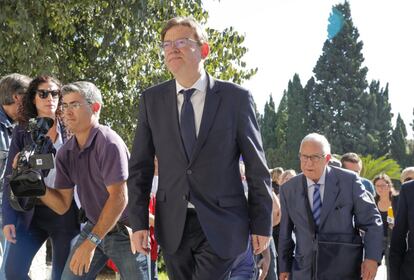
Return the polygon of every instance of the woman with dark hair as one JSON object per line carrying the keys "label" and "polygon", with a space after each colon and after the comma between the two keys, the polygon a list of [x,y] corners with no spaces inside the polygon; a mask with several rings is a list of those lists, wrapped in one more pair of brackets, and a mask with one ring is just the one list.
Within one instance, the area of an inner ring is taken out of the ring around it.
{"label": "woman with dark hair", "polygon": [[[45,241],[50,237],[53,251],[52,268],[52,279],[60,279],[70,250],[70,242],[79,232],[79,225],[77,219],[77,209],[75,203],[63,216],[59,215],[45,205],[39,200],[35,201],[35,205],[31,210],[24,212],[15,210],[10,204],[10,184],[7,177],[4,184],[3,209],[3,231],[6,238],[11,244],[6,261],[6,279],[29,279],[28,274],[31,263],[36,253]],[[33,143],[28,127],[29,119],[39,117],[47,117],[54,120],[53,126],[48,130],[45,147],[41,152],[45,154],[50,153],[56,154],[56,152],[66,140],[66,133],[61,118],[60,106],[61,98],[60,89],[61,85],[59,81],[49,76],[41,76],[36,78],[30,83],[26,94],[19,109],[19,125],[14,129],[5,173],[8,175],[12,174],[13,167],[16,167],[17,154],[26,146]],[[45,184],[49,187],[54,187],[55,172],[54,168],[49,171],[42,171]]]}
{"label": "woman with dark hair", "polygon": [[393,186],[392,180],[387,174],[381,173],[373,178],[373,183],[375,187],[376,194],[375,201],[382,218],[384,232],[383,253],[387,270],[387,279],[390,279],[389,260],[389,250],[391,238],[391,234],[393,225],[393,221],[388,220],[388,213],[390,208],[392,208],[393,216],[395,216],[398,209],[398,195],[396,191]]}

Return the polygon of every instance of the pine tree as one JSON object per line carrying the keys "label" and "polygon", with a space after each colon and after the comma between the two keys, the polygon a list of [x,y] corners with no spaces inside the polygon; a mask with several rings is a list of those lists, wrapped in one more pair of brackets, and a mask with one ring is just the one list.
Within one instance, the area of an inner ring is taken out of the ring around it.
{"label": "pine tree", "polygon": [[392,134],[391,152],[392,158],[396,160],[401,166],[406,166],[407,160],[407,143],[406,139],[407,133],[406,127],[403,120],[400,115],[399,113],[398,115],[395,128]]}
{"label": "pine tree", "polygon": [[292,80],[288,82],[287,99],[287,114],[288,112],[286,135],[286,168],[292,168],[298,170],[299,168],[299,160],[297,156],[299,149],[300,143],[303,138],[306,134],[307,130],[305,120],[307,118],[306,113],[307,106],[305,96],[305,92],[301,84],[298,74],[295,74]]}
{"label": "pine tree", "polygon": [[340,154],[351,151],[359,153],[364,153],[367,145],[364,143],[366,131],[365,122],[367,118],[365,112],[364,106],[367,101],[368,95],[365,91],[367,87],[366,76],[368,69],[362,66],[364,59],[362,52],[363,42],[358,40],[359,36],[359,32],[353,24],[351,16],[349,3],[345,0],[344,4],[339,4],[334,7],[331,18],[340,15],[341,27],[338,33],[325,41],[322,54],[319,59],[314,69],[315,79],[315,84],[309,97],[311,113],[316,126],[312,129],[319,130],[326,136],[333,146],[333,151]]}

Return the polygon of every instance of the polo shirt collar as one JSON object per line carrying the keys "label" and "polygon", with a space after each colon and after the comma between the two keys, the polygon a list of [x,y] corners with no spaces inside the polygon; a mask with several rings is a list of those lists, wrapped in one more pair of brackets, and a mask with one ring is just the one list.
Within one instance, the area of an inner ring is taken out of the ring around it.
{"label": "polo shirt collar", "polygon": [[[85,145],[82,150],[82,151],[86,149],[91,146],[91,145],[99,130],[100,125],[97,121],[95,124],[93,124],[90,130],[87,141],[86,141]],[[80,150],[80,149],[75,136],[73,136],[69,142],[68,140],[68,150]]]}

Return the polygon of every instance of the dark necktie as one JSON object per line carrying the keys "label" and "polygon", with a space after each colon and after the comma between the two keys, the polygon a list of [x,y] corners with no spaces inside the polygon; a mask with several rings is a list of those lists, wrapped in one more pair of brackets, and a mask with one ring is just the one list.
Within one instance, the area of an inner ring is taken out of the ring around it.
{"label": "dark necktie", "polygon": [[183,104],[181,108],[180,121],[180,130],[182,139],[186,152],[188,160],[190,160],[192,155],[193,149],[195,145],[196,141],[196,130],[195,123],[194,110],[191,101],[191,97],[193,93],[194,93],[196,89],[192,88],[187,90],[181,90],[180,93],[182,93],[184,97]]}
{"label": "dark necktie", "polygon": [[320,190],[320,184],[314,184],[313,202],[313,206],[312,211],[315,224],[318,228],[320,224],[320,219],[322,203],[321,199]]}

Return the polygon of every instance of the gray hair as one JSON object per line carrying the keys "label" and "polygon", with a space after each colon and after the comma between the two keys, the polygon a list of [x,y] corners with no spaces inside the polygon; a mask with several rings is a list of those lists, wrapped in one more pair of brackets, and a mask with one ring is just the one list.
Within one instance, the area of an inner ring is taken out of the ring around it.
{"label": "gray hair", "polygon": [[75,92],[80,94],[87,102],[91,104],[96,103],[103,104],[101,92],[100,91],[93,83],[85,81],[78,81],[63,86],[61,90],[63,96],[67,94]]}
{"label": "gray hair", "polygon": [[0,81],[0,105],[10,105],[14,103],[13,95],[21,95],[26,93],[28,87],[30,82],[31,82],[31,78],[25,75],[14,73],[9,75],[2,77]]}
{"label": "gray hair", "polygon": [[300,146],[302,146],[304,142],[315,142],[320,144],[322,149],[323,154],[328,155],[326,154],[331,154],[331,148],[330,144],[325,136],[317,133],[313,133],[306,135],[303,139]]}

